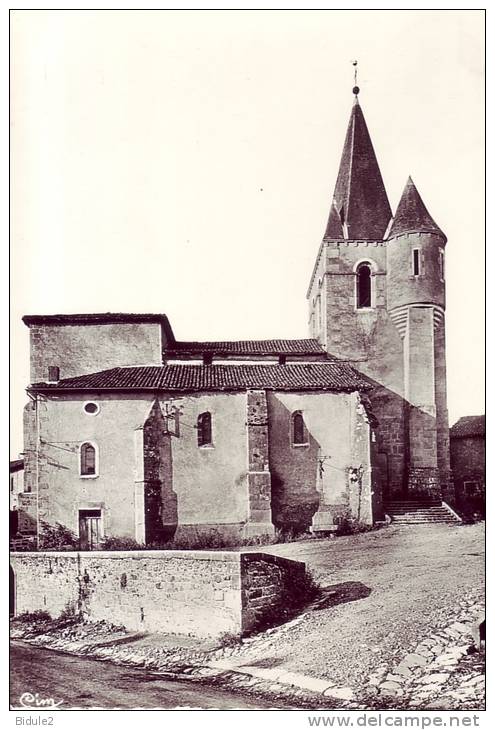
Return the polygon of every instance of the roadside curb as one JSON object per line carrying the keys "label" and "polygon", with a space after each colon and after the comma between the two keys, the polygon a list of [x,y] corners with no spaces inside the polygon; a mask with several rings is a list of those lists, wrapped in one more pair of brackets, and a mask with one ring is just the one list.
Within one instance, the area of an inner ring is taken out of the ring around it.
{"label": "roadside curb", "polygon": [[353,690],[349,687],[337,687],[329,680],[314,677],[295,672],[270,668],[265,668],[248,665],[240,665],[227,660],[218,660],[213,662],[209,662],[206,666],[214,670],[217,669],[242,674],[262,680],[274,682],[323,695],[330,698],[348,701],[354,700],[355,696]]}

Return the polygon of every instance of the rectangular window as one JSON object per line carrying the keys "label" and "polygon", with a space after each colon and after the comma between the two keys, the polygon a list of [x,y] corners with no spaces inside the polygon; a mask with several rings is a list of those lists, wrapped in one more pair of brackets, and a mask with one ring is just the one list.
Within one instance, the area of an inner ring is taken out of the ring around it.
{"label": "rectangular window", "polygon": [[440,278],[443,282],[444,280],[444,252],[440,250],[439,255],[439,268]]}
{"label": "rectangular window", "polygon": [[207,446],[212,446],[212,418],[210,412],[204,412],[199,415],[197,420],[198,442],[198,447]]}
{"label": "rectangular window", "polygon": [[10,491],[13,492],[14,488],[14,479],[12,476],[10,479]]}
{"label": "rectangular window", "polygon": [[413,275],[417,277],[420,273],[420,250],[418,249],[413,249]]}

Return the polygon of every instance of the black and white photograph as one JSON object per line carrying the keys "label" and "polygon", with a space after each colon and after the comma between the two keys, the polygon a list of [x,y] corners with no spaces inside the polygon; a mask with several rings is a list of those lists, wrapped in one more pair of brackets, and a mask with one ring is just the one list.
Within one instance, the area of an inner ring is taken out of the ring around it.
{"label": "black and white photograph", "polygon": [[442,718],[438,725],[483,727],[485,706],[485,18],[484,9],[293,10],[285,9],[21,9],[10,9],[10,205],[9,708],[15,725],[71,722],[61,711],[156,710],[217,711],[218,722],[256,721],[272,723],[266,711],[283,711],[289,722],[320,726],[348,716],[356,727],[393,713],[399,718]]}

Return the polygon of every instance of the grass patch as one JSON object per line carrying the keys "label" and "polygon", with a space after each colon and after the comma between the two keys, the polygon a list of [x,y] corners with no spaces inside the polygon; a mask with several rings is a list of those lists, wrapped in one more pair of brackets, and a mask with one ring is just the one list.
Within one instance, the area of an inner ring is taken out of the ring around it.
{"label": "grass patch", "polygon": [[218,638],[218,646],[221,648],[229,648],[237,646],[241,643],[241,635],[229,632],[223,632]]}

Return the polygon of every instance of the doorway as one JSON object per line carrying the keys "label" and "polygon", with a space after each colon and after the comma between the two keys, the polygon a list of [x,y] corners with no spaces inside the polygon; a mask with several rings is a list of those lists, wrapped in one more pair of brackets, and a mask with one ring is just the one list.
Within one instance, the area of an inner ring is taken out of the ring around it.
{"label": "doorway", "polygon": [[389,497],[389,483],[388,454],[384,452],[378,452],[376,455],[376,467],[378,472],[379,480],[381,487],[382,497],[383,501],[387,501]]}
{"label": "doorway", "polygon": [[101,509],[79,510],[79,542],[81,550],[94,550],[100,547],[102,539],[102,528]]}

